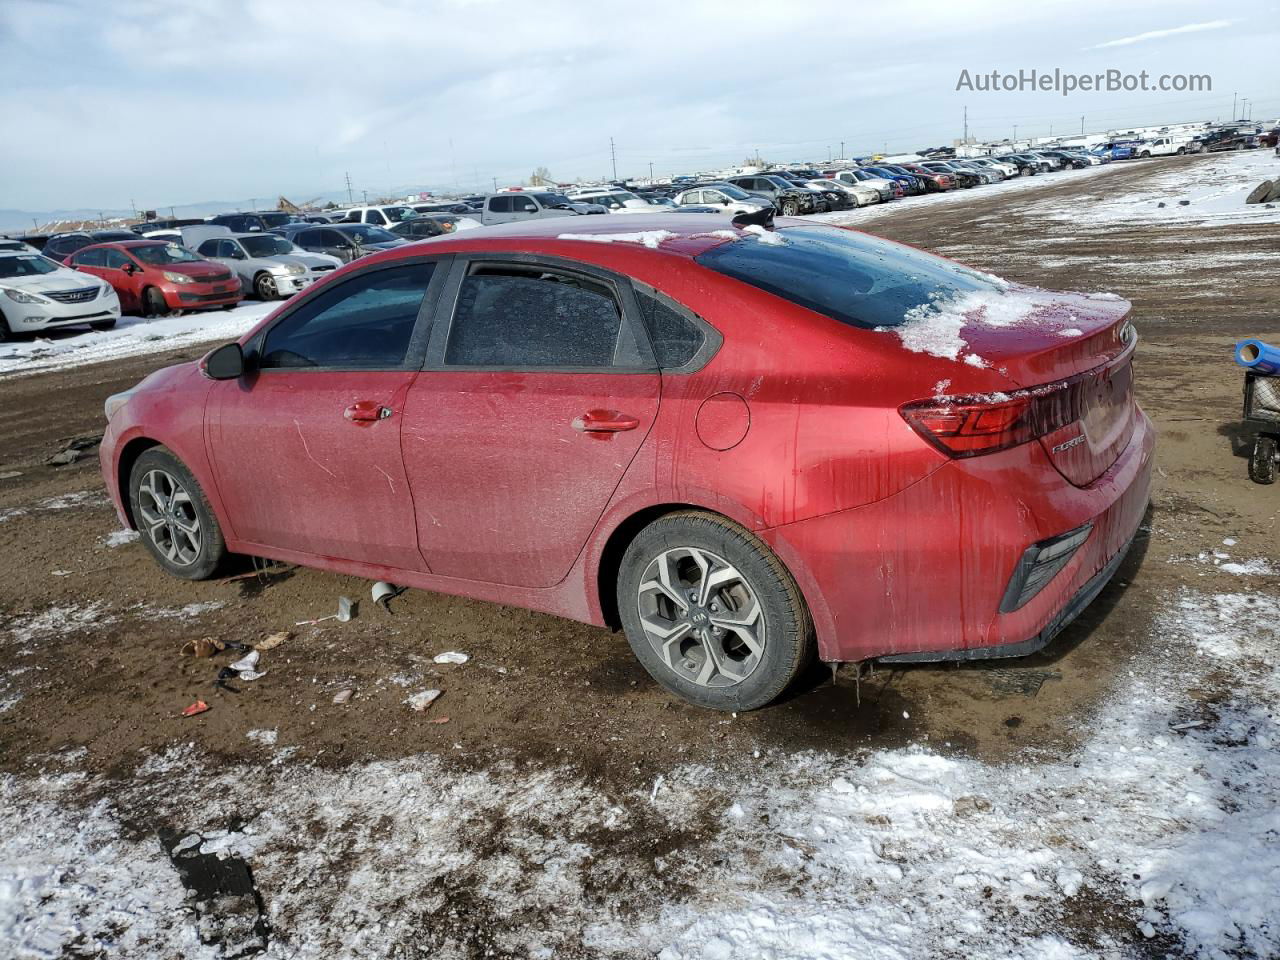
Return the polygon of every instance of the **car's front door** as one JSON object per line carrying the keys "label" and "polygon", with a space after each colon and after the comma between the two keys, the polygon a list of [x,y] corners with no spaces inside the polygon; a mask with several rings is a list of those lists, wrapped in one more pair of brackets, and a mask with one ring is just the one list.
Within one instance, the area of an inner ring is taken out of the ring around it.
{"label": "car's front door", "polygon": [[246,373],[241,379],[215,383],[206,406],[206,436],[214,460],[216,483],[234,537],[261,546],[263,555],[271,556],[271,549],[422,570],[412,501],[400,448],[405,399],[424,357],[431,298],[443,275],[439,260],[416,260],[373,267],[320,290],[288,311],[246,345]]}
{"label": "car's front door", "polygon": [[550,260],[504,259],[458,260],[443,294],[425,369],[409,391],[402,431],[405,462],[414,498],[421,548],[433,573],[467,580],[533,587],[551,587],[568,573],[649,432],[659,409],[660,382],[629,283],[611,275]]}

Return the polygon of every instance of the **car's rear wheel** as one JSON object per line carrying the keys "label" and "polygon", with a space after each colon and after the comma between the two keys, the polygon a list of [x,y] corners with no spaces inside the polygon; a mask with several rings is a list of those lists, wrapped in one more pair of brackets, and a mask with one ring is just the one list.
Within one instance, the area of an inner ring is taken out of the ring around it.
{"label": "car's rear wheel", "polygon": [[216,570],[228,554],[220,527],[199,484],[185,465],[165,447],[154,447],[144,452],[134,464],[130,474],[129,497],[132,515],[146,547],[165,570],[176,577],[193,580],[208,579]]}
{"label": "car's rear wheel", "polygon": [[742,711],[762,707],[778,698],[814,658],[815,644],[809,613],[794,579],[766,545],[741,526],[713,514],[689,511],[666,515],[646,527],[628,547],[621,564],[617,586],[618,608],[629,644],[645,669],[666,689],[696,705],[717,710]]}
{"label": "car's rear wheel", "polygon": [[3,313],[0,311],[0,342],[5,342],[13,339],[14,335]]}
{"label": "car's rear wheel", "polygon": [[162,316],[168,312],[168,306],[161,291],[154,287],[148,287],[143,291],[142,300],[142,312],[145,317],[153,318]]}
{"label": "car's rear wheel", "polygon": [[782,212],[783,216],[791,217],[797,215],[798,209],[796,202],[792,201],[784,201],[782,205]]}
{"label": "car's rear wheel", "polygon": [[255,277],[254,284],[255,293],[258,299],[264,301],[274,300],[278,298],[278,289],[274,278],[268,273],[263,272]]}
{"label": "car's rear wheel", "polygon": [[113,329],[117,323],[116,319],[113,318],[108,320],[96,321],[89,324],[91,329],[97,331],[107,331]]}

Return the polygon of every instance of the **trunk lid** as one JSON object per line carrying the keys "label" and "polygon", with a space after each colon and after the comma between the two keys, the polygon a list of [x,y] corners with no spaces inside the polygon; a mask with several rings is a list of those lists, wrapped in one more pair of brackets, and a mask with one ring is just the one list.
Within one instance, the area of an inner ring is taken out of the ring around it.
{"label": "trunk lid", "polygon": [[1131,303],[1111,294],[1060,293],[1011,284],[1000,293],[983,295],[965,306],[966,323],[961,333],[974,366],[984,364],[1004,375],[1019,389],[1047,388],[1064,415],[1065,424],[1037,440],[1059,472],[1074,485],[1085,486],[1100,477],[1120,456],[1131,436],[1134,410],[1132,359],[1137,334],[1128,319]]}

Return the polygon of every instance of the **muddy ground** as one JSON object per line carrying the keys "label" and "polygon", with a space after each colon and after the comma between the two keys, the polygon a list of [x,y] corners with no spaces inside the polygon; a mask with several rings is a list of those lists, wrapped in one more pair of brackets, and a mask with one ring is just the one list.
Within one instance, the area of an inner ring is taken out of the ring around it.
{"label": "muddy ground", "polygon": [[[1045,217],[1051,208],[1145,181],[1152,165],[1134,164],[1078,180],[1067,174],[1043,188],[931,208],[906,203],[868,223],[870,231],[919,245],[1018,281],[1065,289],[1114,291],[1132,300],[1139,332],[1137,393],[1161,433],[1150,530],[1097,602],[1040,657],[975,666],[924,666],[880,671],[857,688],[819,668],[787,702],[737,718],[700,711],[674,700],[647,678],[618,634],[520,610],[417,591],[398,599],[390,617],[368,601],[368,582],[302,569],[278,569],[264,577],[190,584],[164,576],[137,542],[111,548],[103,539],[119,526],[102,490],[96,457],[58,469],[42,463],[67,438],[102,431],[102,400],[159,367],[197,353],[158,355],[0,382],[0,474],[21,471],[0,485],[0,628],[30,631],[39,644],[0,643],[0,698],[22,696],[0,716],[0,770],[19,773],[42,767],[53,753],[84,747],[83,768],[125,777],[145,753],[191,741],[226,762],[261,762],[248,730],[277,729],[279,744],[297,747],[292,758],[331,766],[429,751],[458,764],[570,764],[592,781],[623,789],[678,761],[752,751],[847,750],[917,741],[997,761],[1016,751],[1058,756],[1082,736],[1092,707],[1126,680],[1128,662],[1143,655],[1153,611],[1170,592],[1205,575],[1203,562],[1176,562],[1236,537],[1233,556],[1280,559],[1274,536],[1280,493],[1248,482],[1239,426],[1241,376],[1231,361],[1231,344],[1242,336],[1280,337],[1276,269],[1280,233],[1272,226],[1095,225]],[[262,657],[266,675],[232,693],[213,689],[218,661],[184,659],[178,649],[189,639],[206,636],[251,643],[286,628],[294,637]],[[332,613],[341,594],[362,600],[357,620],[294,628],[294,623]],[[429,686],[446,692],[425,716],[409,712],[403,698]],[[463,650],[473,658],[464,666],[435,666],[434,653]],[[178,711],[200,697],[213,708],[197,719],[181,719]],[[1183,165],[1191,177],[1200,157],[1159,162]],[[356,691],[345,706],[331,703],[343,687]],[[76,629],[77,616],[98,629]]]}

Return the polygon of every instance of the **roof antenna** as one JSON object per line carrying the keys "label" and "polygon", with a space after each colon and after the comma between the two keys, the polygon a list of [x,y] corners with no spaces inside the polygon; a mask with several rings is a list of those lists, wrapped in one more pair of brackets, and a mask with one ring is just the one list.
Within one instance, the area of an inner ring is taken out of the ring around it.
{"label": "roof antenna", "polygon": [[774,225],[775,209],[771,206],[752,212],[740,213],[732,217],[731,223],[736,227],[740,228],[753,225],[760,226],[766,229],[772,229]]}

